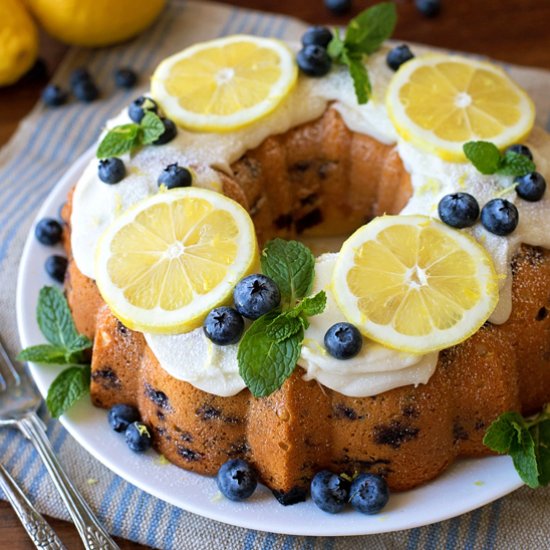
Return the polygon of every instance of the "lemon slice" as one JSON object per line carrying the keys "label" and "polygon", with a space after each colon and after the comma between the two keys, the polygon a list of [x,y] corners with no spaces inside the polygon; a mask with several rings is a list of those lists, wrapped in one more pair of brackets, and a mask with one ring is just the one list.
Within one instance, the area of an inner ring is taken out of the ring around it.
{"label": "lemon slice", "polygon": [[491,141],[499,148],[521,141],[531,131],[535,116],[534,106],[529,96],[498,67],[489,63],[448,55],[433,54],[416,58],[403,65],[394,76],[388,88],[386,102],[390,117],[399,134],[406,140],[425,150],[436,154],[447,161],[464,161],[465,157],[462,148],[465,142],[479,140]]}
{"label": "lemon slice", "polygon": [[228,300],[238,280],[253,271],[258,261],[258,250],[253,224],[247,212],[238,204],[225,196],[205,189],[192,187],[159,193],[138,203],[118,217],[100,238],[96,251],[95,264],[96,281],[101,295],[112,311],[124,324],[135,330],[154,333],[173,333],[186,332],[200,325],[211,309]]}
{"label": "lemon slice", "polygon": [[337,259],[332,281],[333,292],[339,306],[349,321],[355,324],[364,335],[390,348],[413,353],[425,353],[449,347],[463,341],[478,330],[495,308],[498,298],[497,277],[491,259],[483,248],[472,238],[464,233],[451,228],[434,219],[423,216],[383,216],[358,229],[344,244]]}
{"label": "lemon slice", "polygon": [[236,35],[195,45],[164,60],[157,68],[152,78],[151,94],[158,101],[168,116],[184,127],[205,131],[228,131],[244,126],[265,116],[276,108],[296,83],[298,72],[292,51],[283,43],[277,40],[240,35]]}

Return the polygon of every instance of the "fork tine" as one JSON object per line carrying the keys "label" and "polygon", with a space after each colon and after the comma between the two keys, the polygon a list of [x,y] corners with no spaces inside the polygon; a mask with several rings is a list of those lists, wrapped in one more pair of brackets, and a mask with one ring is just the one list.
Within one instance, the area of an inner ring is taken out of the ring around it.
{"label": "fork tine", "polygon": [[20,378],[18,373],[6,350],[5,349],[1,339],[0,340],[0,384],[3,386],[2,389],[3,392],[10,384],[11,381],[17,387],[20,383]]}

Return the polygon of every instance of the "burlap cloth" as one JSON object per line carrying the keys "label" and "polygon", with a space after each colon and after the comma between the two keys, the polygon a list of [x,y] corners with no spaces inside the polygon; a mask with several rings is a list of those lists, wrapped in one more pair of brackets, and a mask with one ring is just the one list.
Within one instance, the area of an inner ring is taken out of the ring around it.
{"label": "burlap cloth", "polygon": [[[130,65],[140,72],[145,90],[147,77],[163,57],[192,43],[228,34],[247,33],[295,40],[304,28],[300,22],[284,17],[208,3],[173,0],[157,24],[133,42],[116,47],[97,51],[70,49],[53,80],[65,84],[71,69],[84,64],[91,68],[102,88],[104,99],[89,105],[74,103],[60,109],[46,109],[40,104],[24,120],[16,134],[0,153],[0,333],[14,355],[18,349],[15,315],[15,291],[19,257],[37,208],[67,168],[97,137],[102,124],[126,105],[138,93],[115,91],[111,73],[117,66]],[[114,475],[78,445],[56,420],[48,423],[51,440],[70,476],[112,533],[155,547],[169,549],[263,548],[267,549],[448,548],[519,548],[534,549],[550,547],[550,489],[531,490],[524,488],[483,508],[457,518],[422,528],[388,534],[343,538],[299,537],[269,534],[225,525],[178,509],[146,494]],[[4,430],[0,432],[0,459],[24,487],[41,512],[68,520],[68,515],[31,446],[16,431]],[[550,121],[550,72],[514,67],[505,67],[529,92],[537,104],[539,124],[546,126]],[[9,541],[0,541],[0,547],[9,548]]]}

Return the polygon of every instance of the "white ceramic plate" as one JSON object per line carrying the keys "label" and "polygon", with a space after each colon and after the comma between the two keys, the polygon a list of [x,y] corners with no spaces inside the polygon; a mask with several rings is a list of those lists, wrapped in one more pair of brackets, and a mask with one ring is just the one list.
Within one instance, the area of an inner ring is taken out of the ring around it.
{"label": "white ceramic plate", "polygon": [[[336,515],[326,514],[315,507],[311,500],[288,507],[281,506],[266,488],[261,486],[247,503],[236,503],[217,498],[217,489],[213,479],[187,472],[172,465],[161,465],[153,451],[138,456],[127,449],[123,437],[109,429],[106,411],[93,407],[88,399],[84,399],[60,420],[68,431],[86,450],[117,474],[143,490],[169,503],[194,513],[237,526],[278,533],[314,536],[330,536],[374,534],[418,527],[460,515],[497,499],[523,485],[508,457],[460,460],[433,482],[411,491],[392,495],[388,505],[380,515],[366,516],[352,510]],[[30,232],[21,259],[17,292],[17,318],[22,347],[44,342],[35,320],[35,310],[39,291],[42,286],[52,284],[43,269],[45,258],[52,253],[52,249],[39,244]],[[58,209],[93,153],[89,150],[68,171],[51,193],[38,213],[37,220],[45,216],[57,217]],[[57,373],[55,368],[31,365],[31,371],[42,394],[46,395],[49,385]]]}

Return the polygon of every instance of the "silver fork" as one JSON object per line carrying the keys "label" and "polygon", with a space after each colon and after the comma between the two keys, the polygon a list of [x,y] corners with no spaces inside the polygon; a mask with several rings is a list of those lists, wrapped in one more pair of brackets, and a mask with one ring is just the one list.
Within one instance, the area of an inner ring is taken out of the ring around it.
{"label": "silver fork", "polygon": [[14,510],[35,546],[41,550],[67,550],[51,527],[44,518],[34,507],[24,494],[21,489],[1,463],[0,466],[0,485],[6,497],[10,502]]}
{"label": "silver fork", "polygon": [[99,522],[78,491],[66,475],[54,453],[46,434],[45,426],[37,414],[42,399],[26,369],[17,369],[9,357],[0,340],[0,426],[16,427],[31,441],[43,462],[55,486],[63,500],[87,550],[114,550],[119,548]]}

